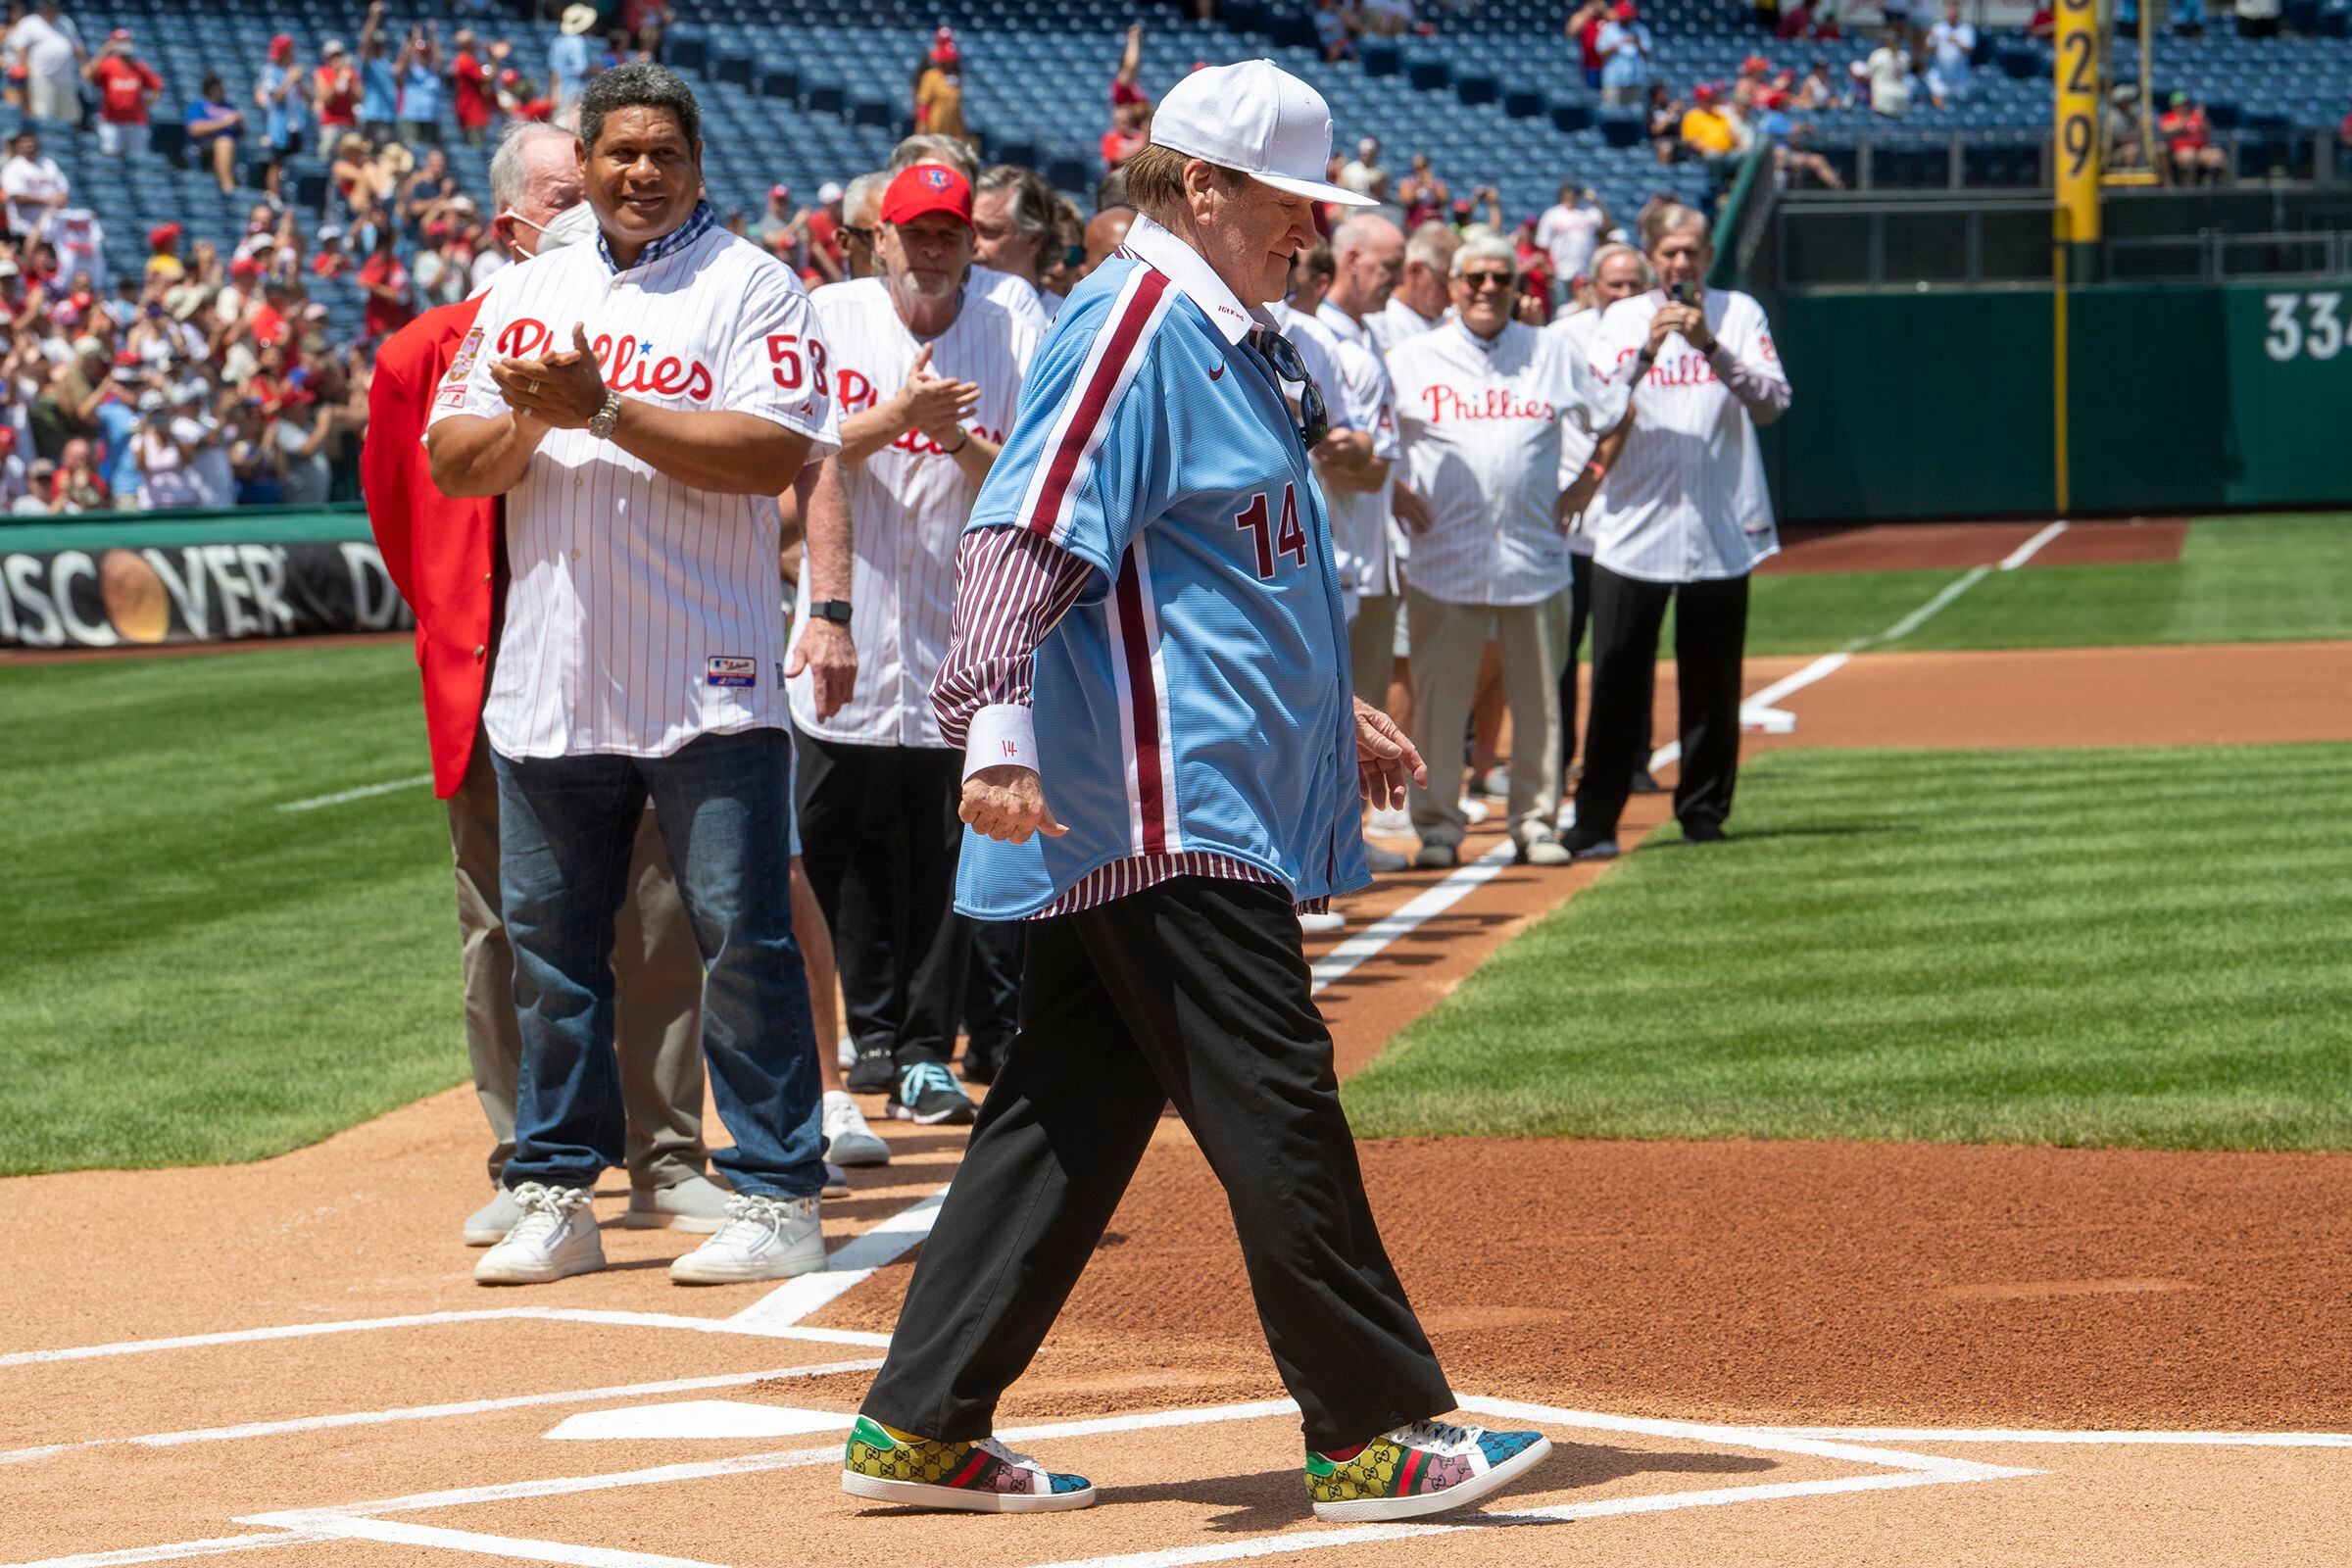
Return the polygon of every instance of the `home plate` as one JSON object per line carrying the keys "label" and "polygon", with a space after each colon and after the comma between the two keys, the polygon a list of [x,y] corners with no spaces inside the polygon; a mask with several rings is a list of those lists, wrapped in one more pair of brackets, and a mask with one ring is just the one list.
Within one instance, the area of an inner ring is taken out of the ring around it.
{"label": "home plate", "polygon": [[678,1440],[760,1439],[846,1431],[854,1417],[839,1412],[741,1401],[704,1399],[620,1407],[573,1415],[544,1436],[550,1440]]}
{"label": "home plate", "polygon": [[1788,734],[1794,732],[1796,721],[1794,712],[1775,707],[1747,704],[1740,709],[1740,727],[1749,733]]}

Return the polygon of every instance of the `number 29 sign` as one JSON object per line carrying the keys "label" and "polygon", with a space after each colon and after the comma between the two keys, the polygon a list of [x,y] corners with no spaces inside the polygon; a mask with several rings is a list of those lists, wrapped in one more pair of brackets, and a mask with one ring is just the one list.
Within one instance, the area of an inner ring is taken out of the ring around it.
{"label": "number 29 sign", "polygon": [[2097,58],[2097,0],[2058,0],[2056,9],[2055,114],[2054,159],[2060,215],[2058,238],[2071,243],[2089,243],[2100,238],[2099,179],[2100,175],[2099,119],[2101,103]]}

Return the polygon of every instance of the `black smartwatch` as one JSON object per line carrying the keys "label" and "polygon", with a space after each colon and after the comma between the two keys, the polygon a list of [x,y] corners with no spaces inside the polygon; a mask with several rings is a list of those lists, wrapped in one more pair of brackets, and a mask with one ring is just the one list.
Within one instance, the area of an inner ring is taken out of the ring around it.
{"label": "black smartwatch", "polygon": [[846,626],[851,622],[853,611],[851,601],[835,599],[810,602],[809,613],[812,618],[830,621]]}

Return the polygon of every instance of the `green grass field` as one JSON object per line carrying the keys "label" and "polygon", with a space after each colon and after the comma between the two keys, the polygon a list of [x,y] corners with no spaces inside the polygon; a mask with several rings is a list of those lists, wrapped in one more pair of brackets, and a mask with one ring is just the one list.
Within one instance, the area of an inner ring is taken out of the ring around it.
{"label": "green grass field", "polygon": [[0,769],[10,918],[0,968],[0,1173],[239,1160],[281,1152],[458,1082],[466,1075],[446,818],[424,786],[298,814],[274,805],[422,772],[426,766],[414,662],[405,647],[267,650],[203,657],[7,669],[8,741]]}
{"label": "green grass field", "polygon": [[[1771,754],[1752,766],[1731,846],[1644,852],[1498,956],[1348,1092],[1366,1131],[1903,1136],[2293,1147],[2352,1147],[2352,1051],[2345,1046],[2352,920],[2352,762],[2342,748],[2020,757]],[[277,805],[417,774],[426,767],[415,671],[406,647],[309,648],[0,669],[9,728],[0,752],[0,871],[13,895],[0,958],[0,1173],[252,1159],[297,1147],[463,1080],[466,1071],[445,817],[423,786],[292,814]],[[1897,647],[1958,648],[2352,636],[2352,517],[2295,517],[2199,523],[2179,564],[1995,572]],[[1958,574],[1910,572],[1759,579],[1753,651],[1814,651],[1884,631]]]}
{"label": "green grass field", "polygon": [[[1883,646],[1911,651],[2352,638],[2352,514],[2328,514],[2199,520],[2187,532],[2180,561],[2162,564],[2036,567],[1989,574],[1906,638]],[[1759,655],[1821,653],[1883,633],[1962,574],[1945,570],[1764,576],[1754,581],[1748,650]]]}
{"label": "green grass field", "polygon": [[2041,752],[1782,752],[1756,758],[1742,777],[1735,840],[1717,847],[1683,845],[1671,829],[1497,954],[1345,1089],[1359,1133],[1900,1139],[2300,1150],[2352,1148],[2352,746]]}

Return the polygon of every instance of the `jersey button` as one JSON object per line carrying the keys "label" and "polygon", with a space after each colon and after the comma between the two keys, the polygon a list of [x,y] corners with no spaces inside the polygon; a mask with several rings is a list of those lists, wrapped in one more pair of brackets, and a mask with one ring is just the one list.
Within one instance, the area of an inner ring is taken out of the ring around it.
{"label": "jersey button", "polygon": [[486,656],[486,647],[482,645],[478,645],[474,651],[473,656],[477,662],[483,662]]}

